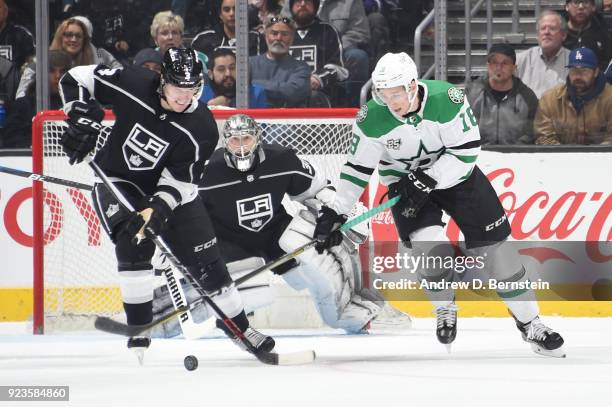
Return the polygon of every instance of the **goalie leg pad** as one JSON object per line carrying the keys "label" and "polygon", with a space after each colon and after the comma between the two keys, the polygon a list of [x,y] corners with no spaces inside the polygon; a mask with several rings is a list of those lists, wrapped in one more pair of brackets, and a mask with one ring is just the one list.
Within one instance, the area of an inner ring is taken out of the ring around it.
{"label": "goalie leg pad", "polygon": [[241,313],[244,307],[241,298],[222,260],[218,259],[204,267],[187,267],[189,274],[198,282],[205,293],[209,295],[219,308],[231,319]]}
{"label": "goalie leg pad", "polygon": [[[299,290],[307,288],[312,296],[318,311],[324,323],[334,328],[341,328],[350,332],[359,331],[372,317],[355,318],[354,314],[350,314],[346,320],[343,319],[343,312],[350,303],[354,294],[355,284],[351,255],[344,244],[319,254],[313,249],[309,249],[296,258],[300,265],[281,275],[292,288]],[[314,232],[314,218],[309,211],[301,211],[289,224],[279,240],[279,246],[286,252],[290,252],[311,240]]]}

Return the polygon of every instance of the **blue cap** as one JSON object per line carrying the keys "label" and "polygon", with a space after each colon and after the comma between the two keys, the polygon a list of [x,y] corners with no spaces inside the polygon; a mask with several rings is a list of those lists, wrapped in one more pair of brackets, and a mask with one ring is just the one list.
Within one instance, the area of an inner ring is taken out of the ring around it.
{"label": "blue cap", "polygon": [[598,67],[598,61],[597,57],[594,52],[590,49],[585,47],[581,47],[573,50],[570,52],[568,65],[566,66],[567,68],[576,67],[584,67],[594,69]]}

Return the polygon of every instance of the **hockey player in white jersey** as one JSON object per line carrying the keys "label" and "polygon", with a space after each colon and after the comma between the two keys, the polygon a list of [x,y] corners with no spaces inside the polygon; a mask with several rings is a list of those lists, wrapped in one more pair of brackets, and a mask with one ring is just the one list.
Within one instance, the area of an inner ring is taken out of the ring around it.
{"label": "hockey player in white jersey", "polygon": [[[212,221],[218,240],[218,245],[231,273],[246,271],[243,266],[252,258],[262,258],[267,262],[293,251],[312,240],[317,213],[322,204],[333,201],[334,191],[328,187],[328,180],[305,160],[299,158],[291,148],[263,143],[260,127],[250,116],[239,114],[231,117],[225,122],[222,135],[223,147],[215,151],[205,169],[200,188],[200,194]],[[355,243],[339,234],[338,245],[320,253],[311,248],[296,258],[273,269],[274,273],[281,276],[288,285],[297,290],[308,290],[324,323],[331,327],[343,329],[349,333],[359,333],[380,312],[384,299],[360,288],[360,265]],[[288,214],[281,202],[285,196],[306,206],[293,217]],[[204,306],[194,310],[194,319],[203,320],[211,313]],[[178,334],[174,320],[165,327],[165,335]],[[249,310],[249,301],[245,294],[252,290],[244,290],[245,305]],[[155,298],[156,310],[163,311]],[[261,290],[259,302],[266,291]]]}
{"label": "hockey player in white jersey", "polygon": [[[391,209],[400,239],[417,255],[431,253],[432,243],[446,240],[443,231],[442,210],[455,220],[465,237],[466,248],[472,253],[488,253],[487,272],[500,282],[527,282],[526,272],[518,257],[505,242],[510,233],[510,225],[494,189],[475,163],[480,149],[480,136],[477,121],[462,91],[443,81],[418,80],[416,65],[406,53],[388,53],[379,60],[372,74],[372,98],[357,114],[353,138],[347,162],[342,169],[335,201],[321,210],[315,232],[319,250],[327,249],[336,242],[331,237],[363,190],[377,166],[382,183],[388,186],[390,198],[400,196],[399,202]],[[540,321],[538,305],[533,290],[499,290],[498,294],[507,304],[525,341],[529,342],[535,352],[554,356],[564,356],[562,337]],[[449,345],[455,340],[457,325],[457,309],[452,288],[439,291],[426,290],[437,314],[437,337],[441,343]],[[429,281],[452,281],[454,270],[434,269],[420,269],[419,278]],[[452,246],[448,243],[444,250],[452,256]],[[440,243],[435,243],[436,250],[440,250]]]}

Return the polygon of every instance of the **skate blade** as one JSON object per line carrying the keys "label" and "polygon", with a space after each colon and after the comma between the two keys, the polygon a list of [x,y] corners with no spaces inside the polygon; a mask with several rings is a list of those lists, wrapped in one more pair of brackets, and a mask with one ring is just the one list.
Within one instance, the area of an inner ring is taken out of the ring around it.
{"label": "skate blade", "polygon": [[140,366],[143,366],[144,364],[144,349],[134,348],[132,348],[132,350],[136,356]]}
{"label": "skate blade", "polygon": [[559,348],[552,350],[548,350],[536,344],[531,343],[533,344],[530,344],[533,351],[538,354],[549,357],[562,358],[566,358],[566,354],[565,350],[563,346]]}
{"label": "skate blade", "polygon": [[452,352],[452,344],[445,344],[445,348],[446,348],[448,354],[451,354]]}

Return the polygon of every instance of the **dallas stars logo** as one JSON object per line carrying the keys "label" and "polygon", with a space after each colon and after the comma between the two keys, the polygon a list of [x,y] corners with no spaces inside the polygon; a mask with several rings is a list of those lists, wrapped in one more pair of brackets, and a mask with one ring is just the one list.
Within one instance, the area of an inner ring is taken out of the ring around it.
{"label": "dallas stars logo", "polygon": [[439,148],[441,149],[429,151],[423,143],[424,142],[420,141],[419,146],[415,155],[409,158],[399,159],[396,160],[405,164],[407,170],[413,170],[420,167],[425,167],[431,162],[437,160],[443,153],[445,149],[444,147]]}

